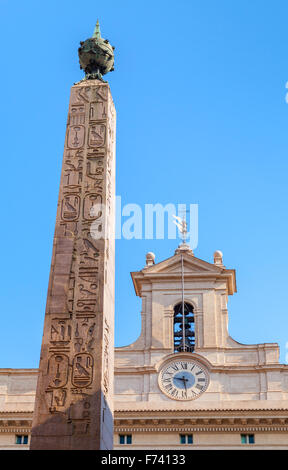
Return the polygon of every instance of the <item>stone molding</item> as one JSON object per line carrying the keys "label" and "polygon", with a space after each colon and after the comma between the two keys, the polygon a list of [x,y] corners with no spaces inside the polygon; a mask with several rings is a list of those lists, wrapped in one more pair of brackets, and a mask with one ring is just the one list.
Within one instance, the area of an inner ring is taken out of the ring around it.
{"label": "stone molding", "polygon": [[288,403],[286,408],[266,408],[262,407],[258,408],[231,408],[211,408],[207,407],[199,408],[187,408],[183,409],[175,408],[159,408],[139,409],[132,408],[130,409],[118,408],[114,409],[115,413],[122,413],[126,415],[128,413],[135,413],[137,418],[139,419],[139,414],[145,414],[149,416],[149,412],[153,416],[155,412],[164,413],[170,413],[174,416],[190,413],[207,413],[216,412],[221,413],[225,412],[230,414],[240,412],[240,413],[245,412],[250,414],[254,412],[286,412],[288,420]]}
{"label": "stone molding", "polygon": [[[211,372],[219,373],[240,372],[270,371],[272,370],[275,371],[288,370],[288,364],[274,364],[260,364],[259,365],[249,364],[221,365],[210,365],[209,370]],[[148,366],[120,367],[115,367],[114,371],[115,375],[120,374],[140,374],[144,372],[147,373],[157,373],[157,368],[152,366]],[[153,352],[157,352],[157,349],[152,349]],[[202,358],[206,359],[203,355]],[[195,358],[196,361],[196,355]]]}
{"label": "stone molding", "polygon": [[1,368],[0,371],[0,375],[14,375],[12,376],[19,375],[38,375],[39,371],[39,369],[21,369],[5,368]]}
{"label": "stone molding", "polygon": [[130,433],[141,432],[139,433],[146,432],[180,432],[178,433],[185,432],[243,432],[288,432],[288,426],[244,426],[238,427],[229,426],[231,427],[224,426],[212,427],[214,426],[186,427],[150,427],[118,427],[116,426],[114,430],[115,433],[130,432]]}
{"label": "stone molding", "polygon": [[242,413],[238,416],[231,416],[234,410],[229,410],[229,415],[225,416],[200,416],[194,416],[190,418],[182,415],[176,417],[174,412],[171,416],[161,416],[155,419],[155,409],[154,415],[142,417],[130,416],[122,419],[120,415],[115,417],[115,433],[128,432],[134,433],[149,432],[210,432],[288,432],[288,409],[283,417],[283,411],[281,416],[275,416],[275,411],[281,411],[283,410],[274,410],[273,414],[264,416],[258,414],[253,416],[253,410],[250,414],[248,410],[244,410],[247,412],[246,416]]}
{"label": "stone molding", "polygon": [[19,433],[24,434],[22,433],[29,434],[31,433],[32,424],[31,422],[31,427],[27,428],[11,428],[13,427],[1,428],[0,426],[0,433],[10,433],[8,434],[15,433]]}

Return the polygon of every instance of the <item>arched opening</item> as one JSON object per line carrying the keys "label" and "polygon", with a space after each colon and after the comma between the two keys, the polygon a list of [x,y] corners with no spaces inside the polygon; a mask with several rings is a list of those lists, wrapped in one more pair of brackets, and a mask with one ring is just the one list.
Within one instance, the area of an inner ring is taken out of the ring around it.
{"label": "arched opening", "polygon": [[192,305],[184,301],[184,316],[183,313],[182,302],[175,305],[174,310],[174,352],[193,352],[195,348],[195,332],[194,313],[194,309]]}

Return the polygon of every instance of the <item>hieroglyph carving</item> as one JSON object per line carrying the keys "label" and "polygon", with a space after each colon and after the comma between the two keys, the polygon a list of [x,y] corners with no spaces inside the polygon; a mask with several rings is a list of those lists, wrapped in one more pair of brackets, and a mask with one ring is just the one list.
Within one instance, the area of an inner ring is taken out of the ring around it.
{"label": "hieroglyph carving", "polygon": [[[103,406],[100,391],[107,397],[112,390],[111,377],[113,339],[110,325],[113,320],[113,307],[105,315],[104,306],[105,289],[109,290],[109,297],[114,290],[113,279],[107,281],[107,260],[113,264],[114,249],[110,249],[112,241],[106,239],[105,231],[107,226],[114,226],[113,192],[115,176],[114,172],[115,132],[115,111],[108,84],[91,79],[90,83],[81,83],[72,87],[69,109],[56,223],[54,244],[41,356],[39,381],[37,387],[35,412],[32,435],[31,448],[42,448],[37,443],[37,423],[49,421],[49,416],[59,413],[65,418],[67,425],[71,425],[71,436],[78,435],[74,444],[83,448],[97,448],[95,436],[102,431],[100,423],[96,424],[98,417],[102,414],[95,408]],[[93,230],[97,226],[98,237],[93,239]],[[108,213],[101,209],[102,204],[108,208]],[[59,448],[61,448],[61,435],[59,435]],[[45,436],[45,425],[41,431]],[[56,425],[54,435],[58,433]]]}

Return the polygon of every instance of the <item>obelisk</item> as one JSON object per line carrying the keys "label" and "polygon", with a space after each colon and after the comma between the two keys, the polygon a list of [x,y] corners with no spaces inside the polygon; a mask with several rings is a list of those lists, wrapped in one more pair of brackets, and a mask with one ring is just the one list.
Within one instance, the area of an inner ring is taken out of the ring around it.
{"label": "obelisk", "polygon": [[93,36],[80,44],[79,53],[80,66],[85,70],[85,78],[72,87],[69,108],[53,250],[48,291],[31,441],[31,449],[80,450],[113,449],[114,306],[114,279],[115,263],[114,259],[115,201],[115,110],[109,86],[101,76],[113,69],[114,61],[113,47],[101,37],[98,20]]}

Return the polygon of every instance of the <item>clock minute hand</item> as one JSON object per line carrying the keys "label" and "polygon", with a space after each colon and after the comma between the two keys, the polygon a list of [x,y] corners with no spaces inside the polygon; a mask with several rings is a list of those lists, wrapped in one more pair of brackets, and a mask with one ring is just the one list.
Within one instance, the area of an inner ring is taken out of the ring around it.
{"label": "clock minute hand", "polygon": [[183,376],[182,378],[176,377],[174,377],[178,380],[180,380],[184,382],[185,391],[187,389],[186,384],[187,381],[188,383],[188,379]]}
{"label": "clock minute hand", "polygon": [[184,383],[185,393],[187,399],[187,387],[186,382],[189,382],[189,378],[188,380],[184,375],[181,377],[174,377],[175,379],[180,380]]}
{"label": "clock minute hand", "polygon": [[186,382],[188,382],[188,380],[189,379],[185,378],[185,376],[183,376],[183,380],[186,393],[187,393],[187,389]]}

